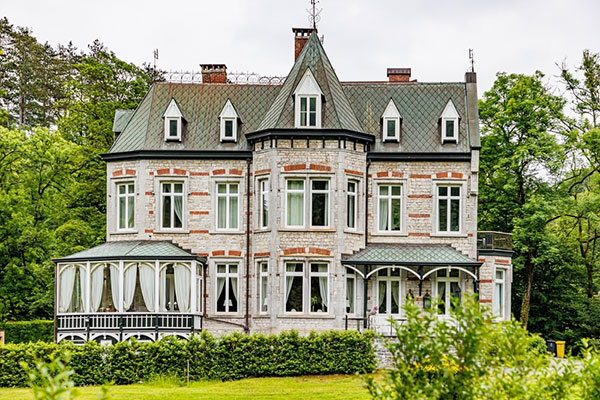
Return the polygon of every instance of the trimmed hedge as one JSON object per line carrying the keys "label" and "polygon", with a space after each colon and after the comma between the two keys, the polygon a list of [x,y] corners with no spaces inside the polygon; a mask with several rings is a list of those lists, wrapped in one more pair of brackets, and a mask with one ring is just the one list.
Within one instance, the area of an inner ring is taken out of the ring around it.
{"label": "trimmed hedge", "polygon": [[5,330],[5,335],[6,343],[25,343],[42,341],[40,342],[53,342],[54,338],[53,333],[53,320],[34,320],[32,321],[12,321],[0,322],[0,330]]}
{"label": "trimmed hedge", "polygon": [[313,333],[304,337],[292,331],[276,335],[244,335],[238,333],[216,338],[204,332],[188,341],[169,337],[155,343],[142,343],[135,341],[122,342],[109,346],[102,346],[93,341],[84,345],[39,343],[31,344],[8,344],[0,347],[0,387],[26,386],[27,378],[19,363],[24,361],[30,364],[37,360],[48,360],[50,355],[58,352],[69,351],[71,355],[69,365],[75,372],[73,379],[76,385],[100,385],[110,381],[116,384],[129,384],[148,380],[155,375],[169,375],[185,378],[188,373],[188,361],[190,380],[212,379],[229,380],[250,377],[306,375],[317,374],[350,374],[374,371],[376,364],[372,333],[361,334],[355,331],[334,331],[323,333]]}

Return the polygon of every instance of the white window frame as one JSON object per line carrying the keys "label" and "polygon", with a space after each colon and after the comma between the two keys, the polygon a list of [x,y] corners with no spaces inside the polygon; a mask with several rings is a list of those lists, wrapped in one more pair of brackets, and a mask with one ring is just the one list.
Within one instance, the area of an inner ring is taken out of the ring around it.
{"label": "white window frame", "polygon": [[[181,117],[165,117],[165,141],[181,141],[182,119]],[[175,121],[177,125],[176,134],[176,136],[172,136],[171,133],[170,124],[171,126],[171,121]]]}
{"label": "white window frame", "polygon": [[[257,182],[258,189],[259,193],[258,200],[258,217],[259,219],[258,224],[259,228],[264,229],[269,228],[269,221],[271,214],[269,208],[270,183],[268,178],[260,178]],[[265,207],[267,215],[266,222],[265,224]]]}
{"label": "white window frame", "polygon": [[[449,143],[458,144],[459,138],[459,115],[452,101],[453,100],[449,100],[442,113],[440,117],[441,127],[441,139],[442,143]],[[453,130],[454,136],[450,138],[447,133],[447,122],[453,122]]]}
{"label": "white window frame", "polygon": [[[136,186],[134,181],[120,181],[115,183],[116,201],[116,230],[121,233],[124,232],[135,232],[136,207],[136,191],[135,186]],[[126,225],[128,224],[129,204],[129,198],[133,198],[133,209],[134,215],[133,226],[120,227],[120,217],[121,207],[120,202],[121,198],[125,198],[125,215]],[[120,192],[120,187],[125,186],[126,193],[122,194]],[[129,187],[133,185],[133,192],[129,193]]]}
{"label": "white window frame", "polygon": [[[240,313],[242,308],[241,295],[240,262],[222,260],[224,261],[214,261],[215,277],[214,294],[214,313],[220,315],[235,315]],[[229,311],[229,297],[230,279],[235,277],[237,280],[238,295],[237,302],[237,311]],[[218,311],[218,299],[219,297],[217,291],[219,278],[225,278],[224,291],[226,296],[225,301],[225,307],[226,311]],[[226,272],[218,272],[219,265],[226,265]],[[230,272],[230,266],[236,266],[237,270],[235,273]]]}
{"label": "white window frame", "polygon": [[[383,124],[384,133],[383,137],[385,142],[399,142],[400,120],[400,118],[394,117],[387,117],[385,118],[384,119],[384,126]],[[394,121],[395,123],[395,136],[389,136],[388,127],[388,122],[390,121]]]}
{"label": "white window frame", "polygon": [[[285,185],[285,200],[284,215],[285,227],[290,228],[304,228],[306,225],[306,202],[307,192],[306,188],[307,184],[307,179],[303,177],[290,177],[284,179]],[[301,225],[293,225],[289,224],[288,217],[288,212],[289,202],[288,195],[291,193],[299,194],[301,193],[303,197],[302,206],[303,219]],[[289,189],[288,184],[289,181],[303,181],[303,187],[301,190],[297,189]]]}
{"label": "white window frame", "polygon": [[[506,297],[506,279],[507,273],[506,269],[496,268],[494,274],[494,286],[493,311],[494,317],[496,318],[505,319]],[[499,284],[501,288],[500,292],[502,298],[500,299],[497,298],[497,288]],[[502,277],[498,279],[498,273],[501,273]]]}
{"label": "white window frame", "polygon": [[[288,176],[284,177],[285,193],[285,201],[284,214],[285,228],[298,229],[329,229],[332,225],[331,219],[332,215],[331,205],[332,189],[331,191],[332,179],[328,176]],[[288,209],[289,205],[288,196],[289,193],[303,193],[303,203],[302,207],[303,213],[303,220],[301,225],[290,225],[288,219]],[[312,225],[312,218],[313,205],[312,196],[313,194],[326,194],[327,198],[327,216],[326,214],[327,225]],[[312,181],[327,181],[327,190],[312,190]],[[303,190],[296,189],[288,190],[288,181],[303,181]]]}
{"label": "white window frame", "polygon": [[[294,91],[295,124],[295,128],[317,129],[321,128],[322,122],[322,115],[321,111],[322,107],[322,98],[323,94],[319,86],[310,69],[307,70]],[[310,98],[315,98],[315,125],[310,125]],[[306,99],[306,123],[302,125],[301,116],[301,102],[303,98]]]}
{"label": "white window frame", "polygon": [[203,314],[204,312],[204,268],[198,263],[193,263],[197,265],[196,282],[196,298],[197,304],[196,309],[198,313]]}
{"label": "white window frame", "polygon": [[[461,301],[463,296],[465,292],[465,286],[463,283],[464,279],[462,271],[456,269],[446,268],[446,277],[439,277],[437,271],[434,273],[434,277],[433,281],[434,283],[432,293],[433,291],[433,297],[437,299],[444,302],[445,312],[444,314],[439,313],[439,309],[436,309],[436,315],[441,318],[450,318],[452,297],[451,288],[451,283],[456,282],[461,290]],[[443,282],[445,283],[445,299],[438,299],[439,294],[438,291],[438,283]],[[451,271],[458,271],[458,277],[451,277],[450,274]]]}
{"label": "white window frame", "polygon": [[[398,181],[393,182],[389,181],[382,181],[380,182],[376,182],[375,186],[376,194],[376,208],[377,210],[375,223],[377,233],[390,235],[399,234],[405,234],[406,208],[406,186],[404,182]],[[383,230],[381,229],[379,224],[380,206],[380,199],[387,198],[388,200],[388,225],[389,229]],[[392,230],[392,199],[400,199],[400,230]],[[383,186],[389,186],[389,190],[388,195],[380,195],[380,188]],[[392,190],[390,189],[394,186],[400,186],[400,195],[392,195]]]}
{"label": "white window frame", "polygon": [[[379,306],[380,302],[379,282],[385,282],[386,288],[386,294],[391,294],[387,298],[385,307],[386,313],[382,313],[378,310],[379,315],[384,316],[395,317],[397,318],[403,316],[403,307],[405,303],[405,289],[403,284],[406,280],[402,270],[398,268],[398,274],[391,274],[397,270],[393,267],[380,269],[375,276],[377,278],[374,280],[377,294],[376,299],[376,305]],[[398,313],[392,313],[391,309],[393,297],[391,290],[394,282],[398,282],[398,293],[399,297],[398,302]],[[379,271],[386,271],[388,275],[379,275]]]}
{"label": "white window frame", "polygon": [[[159,224],[158,224],[160,231],[176,232],[185,231],[187,224],[186,212],[187,206],[186,184],[184,180],[170,179],[158,180],[159,190],[159,197],[158,220]],[[182,227],[173,227],[175,211],[174,210],[174,199],[175,195],[174,188],[174,184],[182,184],[182,190],[181,194],[182,200]],[[165,227],[164,224],[163,217],[164,197],[171,197],[171,221],[172,223],[170,227]],[[173,190],[173,191],[166,195],[163,191],[163,184],[170,184]]]}
{"label": "white window frame", "polygon": [[[307,262],[308,266],[308,279],[307,281],[308,285],[307,292],[309,301],[308,308],[310,314],[321,315],[325,315],[330,313],[331,303],[330,298],[331,298],[330,294],[329,263],[321,261],[311,261],[313,260]],[[323,277],[327,278],[327,290],[326,294],[327,298],[327,311],[312,311],[311,297],[312,289],[312,278],[320,278]],[[312,272],[312,265],[325,265],[328,269],[324,272]]]}
{"label": "white window frame", "polygon": [[[233,117],[222,117],[221,120],[221,134],[220,138],[221,142],[237,142],[237,118]],[[226,123],[231,121],[232,125],[232,136],[227,136],[226,133]]]}
{"label": "white window frame", "polygon": [[[240,201],[241,183],[238,181],[217,181],[215,184],[215,212],[216,217],[215,226],[217,231],[240,231],[240,210],[241,206]],[[225,198],[226,228],[219,227],[219,198]],[[237,198],[237,205],[236,216],[237,226],[234,227],[230,226],[231,212],[231,198]],[[225,185],[226,190],[223,194],[219,192],[219,185]],[[231,190],[231,185],[237,185],[237,192],[232,194]]]}
{"label": "white window frame", "polygon": [[[320,128],[320,95],[297,95],[297,127],[302,128]],[[306,115],[306,119],[305,124],[302,123],[302,119],[303,113],[301,105],[304,99],[306,102],[306,111],[304,112]],[[315,124],[313,125],[310,124],[310,118],[311,114],[315,114]],[[313,111],[310,106],[310,100],[315,98],[315,108]]]}
{"label": "white window frame", "polygon": [[[346,190],[346,229],[353,231],[357,231],[358,221],[358,201],[359,197],[358,195],[359,185],[359,181],[354,179],[347,179]],[[350,199],[352,196],[354,203],[354,212],[352,216],[354,222],[354,226],[352,227],[349,226],[348,222],[350,215]],[[350,192],[350,186],[352,183],[354,186],[354,192]]]}
{"label": "white window frame", "polygon": [[[329,228],[331,225],[330,217],[331,195],[330,190],[331,184],[331,180],[326,178],[318,178],[310,178],[307,180],[309,184],[309,217],[310,215],[309,223],[310,228]],[[325,213],[326,225],[313,225],[313,194],[324,194],[326,197],[326,209]],[[327,183],[327,190],[313,189],[313,181],[323,181]]]}
{"label": "white window frame", "polygon": [[[332,302],[331,304],[332,294],[331,292],[332,284],[330,276],[331,266],[331,261],[320,259],[303,259],[291,258],[283,260],[283,268],[284,272],[283,277],[283,308],[284,314],[291,315],[316,315],[327,316],[332,314]],[[327,277],[327,312],[321,311],[312,312],[311,297],[311,278]],[[287,301],[286,294],[287,277],[302,277],[302,310],[294,312],[285,310]],[[287,272],[287,264],[302,264],[302,272]],[[327,265],[327,272],[312,272],[312,265]]]}
{"label": "white window frame", "polygon": [[[270,302],[268,297],[269,283],[269,262],[266,260],[259,260],[257,263],[257,302],[257,310],[259,314],[268,314],[270,310],[269,309]],[[263,279],[266,283],[267,293],[263,292]],[[265,300],[266,310],[263,310],[262,304]]]}
{"label": "white window frame", "polygon": [[[434,183],[433,187],[434,193],[434,206],[433,208],[435,216],[434,221],[434,231],[435,235],[444,236],[464,236],[465,220],[466,186],[464,181],[439,181]],[[439,189],[441,187],[448,187],[448,195],[441,197],[447,201],[447,230],[441,232],[439,223],[440,221],[439,204],[440,200]],[[459,200],[459,231],[451,231],[450,227],[451,209],[450,211],[451,200]],[[451,187],[459,187],[460,191],[459,196],[451,196]]]}
{"label": "white window frame", "polygon": [[[283,308],[284,314],[292,314],[290,315],[304,314],[306,309],[307,297],[306,269],[306,262],[304,261],[289,259],[291,260],[284,260],[283,263],[284,276],[283,283]],[[291,311],[287,311],[287,277],[301,277],[302,287],[302,310]],[[298,272],[294,271],[292,272],[287,271],[287,264],[302,264],[302,271]]]}

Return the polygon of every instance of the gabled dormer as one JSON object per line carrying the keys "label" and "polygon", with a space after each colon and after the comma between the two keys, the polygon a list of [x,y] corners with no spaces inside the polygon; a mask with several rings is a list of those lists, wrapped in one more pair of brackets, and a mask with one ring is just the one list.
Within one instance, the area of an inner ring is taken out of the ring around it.
{"label": "gabled dormer", "polygon": [[459,131],[459,115],[452,101],[453,100],[449,100],[442,113],[440,117],[440,127],[441,139],[442,143],[458,143]]}
{"label": "gabled dormer", "polygon": [[381,118],[382,124],[382,140],[385,142],[399,142],[401,129],[402,118],[398,109],[391,98],[386,108],[383,113]]}
{"label": "gabled dormer", "polygon": [[171,99],[169,104],[163,115],[164,123],[164,141],[182,141],[182,128],[184,119],[181,111],[175,99]]}
{"label": "gabled dormer", "polygon": [[228,99],[226,103],[219,116],[220,122],[220,142],[238,142],[238,127],[239,117],[233,105],[229,99]]}
{"label": "gabled dormer", "polygon": [[295,107],[295,128],[321,128],[322,123],[321,114],[323,94],[317,82],[310,69],[308,68],[294,91]]}

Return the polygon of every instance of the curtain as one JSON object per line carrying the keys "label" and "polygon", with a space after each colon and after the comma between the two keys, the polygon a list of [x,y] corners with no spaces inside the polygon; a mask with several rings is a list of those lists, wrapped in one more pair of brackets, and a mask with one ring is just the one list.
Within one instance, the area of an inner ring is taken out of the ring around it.
{"label": "curtain", "polygon": [[175,195],[174,198],[174,212],[175,216],[174,227],[178,228],[182,227],[183,215],[182,217],[183,209],[183,198],[184,197]]}
{"label": "curtain", "polygon": [[386,199],[380,199],[379,204],[379,230],[388,230],[388,200]]}
{"label": "curtain", "polygon": [[232,229],[237,229],[238,227],[238,197],[236,196],[234,197],[230,197],[229,220],[229,228]]}
{"label": "curtain", "polygon": [[379,305],[380,311],[381,313],[381,308],[383,304],[384,306],[386,295],[387,281],[379,281]]}
{"label": "curtain", "polygon": [[88,309],[89,301],[89,296],[87,282],[88,271],[86,267],[80,265],[79,269],[80,273],[80,289],[83,312],[88,312],[89,308]]}
{"label": "curtain", "polygon": [[159,311],[162,312],[166,312],[166,275],[167,267],[165,267],[160,271],[159,280],[160,284],[159,285]]}
{"label": "curtain", "polygon": [[346,281],[346,306],[348,310],[349,313],[354,313],[354,291],[355,279],[353,278],[347,278]]}
{"label": "curtain", "polygon": [[190,297],[191,281],[190,270],[185,265],[181,264],[175,264],[174,269],[175,291],[176,297],[180,312],[190,312]]}
{"label": "curtain", "polygon": [[[319,289],[322,302],[325,308],[328,307],[328,276],[319,276]],[[321,272],[327,273],[328,271],[328,266],[326,265],[319,265],[318,267],[318,271]]]}
{"label": "curtain", "polygon": [[261,276],[261,294],[260,309],[263,313],[264,312],[268,310],[267,305],[267,287],[268,281],[267,277],[265,277]]}
{"label": "curtain", "polygon": [[96,312],[101,304],[102,296],[104,285],[104,277],[105,265],[101,264],[95,268],[91,274],[91,312]]}
{"label": "curtain", "polygon": [[119,268],[114,265],[110,265],[110,277],[111,283],[112,301],[115,308],[118,312],[123,312],[119,296]]}
{"label": "curtain", "polygon": [[155,312],[155,273],[154,266],[146,263],[142,263],[139,268],[140,270],[140,283],[142,295],[147,309],[151,312]]}
{"label": "curtain", "polygon": [[[233,277],[231,278],[230,279],[230,285],[232,289],[235,303],[237,310],[238,300],[238,278],[234,277]],[[231,301],[230,306],[234,304]]]}
{"label": "curtain", "polygon": [[393,300],[398,307],[398,311],[399,311],[400,305],[400,298],[399,294],[400,290],[400,283],[397,281],[393,281],[391,287],[392,285],[392,296]]}
{"label": "curtain", "polygon": [[123,311],[127,311],[132,306],[135,291],[136,283],[137,270],[137,266],[138,265],[134,264],[125,270],[124,274],[123,303]]}
{"label": "curtain", "polygon": [[134,203],[135,199],[132,194],[127,198],[128,204],[128,223],[127,228],[133,228],[134,226],[134,221],[135,207]]}
{"label": "curtain", "polygon": [[[304,201],[304,192],[288,192],[287,197],[287,221],[288,225],[293,226],[303,225]],[[288,190],[304,190],[304,181],[288,181]]]}
{"label": "curtain", "polygon": [[217,280],[217,301],[219,300],[223,291],[225,284],[225,278],[221,277],[220,276]]}
{"label": "curtain", "polygon": [[59,284],[59,312],[66,312],[69,308],[73,294],[75,274],[75,268],[72,264],[63,269],[60,275]]}

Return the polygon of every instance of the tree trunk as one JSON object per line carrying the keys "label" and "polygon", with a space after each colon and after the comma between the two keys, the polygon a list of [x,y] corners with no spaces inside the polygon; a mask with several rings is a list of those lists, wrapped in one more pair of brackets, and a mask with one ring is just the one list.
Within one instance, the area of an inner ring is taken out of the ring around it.
{"label": "tree trunk", "polygon": [[526,277],[527,281],[525,290],[523,296],[521,308],[520,320],[523,327],[526,328],[528,323],[529,314],[532,289],[532,287],[534,276],[534,267],[531,253],[528,253],[525,260],[526,273]]}
{"label": "tree trunk", "polygon": [[588,298],[592,298],[594,296],[595,292],[593,278],[593,271],[594,267],[591,263],[587,262],[584,264],[586,265],[587,275],[588,285],[587,296]]}

